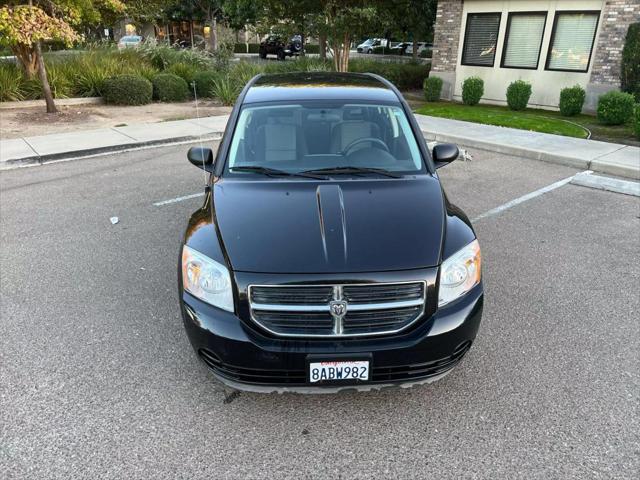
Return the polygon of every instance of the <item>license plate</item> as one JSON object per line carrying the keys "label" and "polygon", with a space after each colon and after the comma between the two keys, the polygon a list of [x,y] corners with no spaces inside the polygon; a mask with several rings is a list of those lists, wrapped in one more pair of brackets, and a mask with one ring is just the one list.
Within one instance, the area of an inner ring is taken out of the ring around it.
{"label": "license plate", "polygon": [[309,363],[309,378],[311,383],[324,382],[338,382],[345,381],[349,382],[358,381],[365,381],[369,380],[369,360],[362,360],[360,361],[321,361]]}

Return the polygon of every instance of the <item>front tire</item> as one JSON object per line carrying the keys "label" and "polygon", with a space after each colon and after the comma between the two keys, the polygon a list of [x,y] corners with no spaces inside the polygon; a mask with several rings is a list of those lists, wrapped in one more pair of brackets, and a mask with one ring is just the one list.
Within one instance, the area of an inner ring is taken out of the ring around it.
{"label": "front tire", "polygon": [[284,61],[286,57],[284,50],[280,49],[277,53],[277,59],[280,61]]}
{"label": "front tire", "polygon": [[259,51],[259,57],[262,59],[266,59],[267,55],[266,51],[262,49],[260,50]]}

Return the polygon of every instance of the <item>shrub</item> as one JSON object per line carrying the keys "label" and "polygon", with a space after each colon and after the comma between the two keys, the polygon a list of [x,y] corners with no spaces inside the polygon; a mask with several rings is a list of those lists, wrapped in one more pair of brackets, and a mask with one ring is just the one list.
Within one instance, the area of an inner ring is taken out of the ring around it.
{"label": "shrub", "polygon": [[230,76],[235,80],[242,86],[243,86],[256,75],[262,71],[259,65],[254,63],[248,62],[239,62],[233,66],[230,71]]}
{"label": "shrub", "polygon": [[636,102],[640,102],[640,22],[629,25],[626,37],[621,60],[621,87],[623,91],[633,94]]}
{"label": "shrub", "polygon": [[434,76],[426,78],[423,85],[425,100],[432,102],[437,102],[440,98],[443,84],[443,80],[439,77]]}
{"label": "shrub", "polygon": [[582,110],[585,99],[585,90],[579,85],[575,85],[575,86],[562,89],[560,93],[559,109],[561,114],[564,116],[573,116],[579,114]]}
{"label": "shrub", "polygon": [[200,69],[194,65],[183,62],[178,62],[173,64],[166,69],[166,73],[171,73],[181,78],[188,84],[192,83],[195,75]]}
{"label": "shrub", "polygon": [[0,101],[4,102],[7,101],[18,101],[24,99],[23,89],[24,78],[22,73],[15,65],[4,62],[0,62]]}
{"label": "shrub", "polygon": [[634,128],[636,137],[640,140],[640,103],[635,105],[635,123]]}
{"label": "shrub", "polygon": [[524,110],[527,106],[532,90],[531,84],[526,81],[518,80],[511,83],[508,87],[506,93],[507,103],[510,109],[518,111],[519,110]]}
{"label": "shrub", "polygon": [[[55,63],[47,62],[46,67],[47,76],[52,94],[54,98],[68,98],[73,95],[73,85],[71,80],[72,70],[69,66],[62,63]],[[35,99],[44,98],[42,87],[39,77],[37,76],[31,79],[25,79],[22,88],[25,99]]]}
{"label": "shrub", "polygon": [[305,44],[304,47],[305,53],[310,54],[319,54],[319,45],[317,44]]}
{"label": "shrub", "polygon": [[428,77],[430,68],[429,64],[425,64],[414,62],[383,62],[372,59],[354,59],[349,62],[349,71],[363,73],[365,72],[377,74],[385,78],[394,84],[398,88],[402,90],[414,89],[419,89],[423,88],[424,79]]}
{"label": "shrub", "polygon": [[216,97],[225,105],[233,105],[235,102],[240,92],[242,87],[239,82],[232,80],[228,74],[224,76],[220,76],[213,81],[212,93]]}
{"label": "shrub", "polygon": [[477,77],[470,77],[465,79],[463,83],[462,94],[462,98],[464,103],[471,106],[478,104],[484,93],[484,82],[481,78]]}
{"label": "shrub", "polygon": [[213,91],[214,80],[218,78],[219,74],[211,70],[198,72],[194,75],[194,79],[197,97],[201,98],[208,97],[213,97],[212,89]]}
{"label": "shrub", "polygon": [[152,81],[153,89],[153,98],[162,102],[178,102],[185,101],[189,95],[189,88],[184,79],[176,75],[168,73],[160,73],[155,76]]}
{"label": "shrub", "polygon": [[141,105],[150,103],[152,99],[153,89],[152,83],[143,77],[134,75],[125,74],[111,77],[105,80],[103,86],[103,95],[105,102],[109,104],[132,105]]}
{"label": "shrub", "polygon": [[629,120],[633,114],[634,106],[634,98],[632,94],[615,91],[611,91],[600,96],[598,101],[597,112],[597,117],[600,122],[607,125],[618,125],[623,124]]}

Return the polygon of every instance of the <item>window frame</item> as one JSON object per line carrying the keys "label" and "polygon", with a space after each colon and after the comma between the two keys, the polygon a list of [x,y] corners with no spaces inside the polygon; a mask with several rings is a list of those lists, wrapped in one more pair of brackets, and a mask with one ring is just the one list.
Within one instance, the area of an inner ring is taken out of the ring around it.
{"label": "window frame", "polygon": [[[500,68],[511,69],[534,70],[538,70],[540,63],[540,59],[548,17],[548,11],[541,10],[537,11],[523,11],[509,12],[508,15],[507,24],[505,34],[503,41],[501,59]],[[535,67],[531,67],[511,66],[505,65],[505,60],[511,26],[512,17],[520,15],[536,15],[544,17],[544,22],[539,48],[538,54]]]}
{"label": "window frame", "polygon": [[[591,61],[593,56],[593,51],[595,46],[595,42],[598,32],[600,16],[601,16],[601,10],[556,10],[554,13],[554,19],[550,38],[548,46],[545,64],[545,70],[548,71],[569,72],[576,73],[587,73],[591,65]],[[551,54],[557,30],[557,24],[559,17],[563,14],[596,14],[596,22],[591,45],[588,61],[585,70],[551,68],[549,66],[551,58]]]}
{"label": "window frame", "polygon": [[[497,54],[497,50],[499,42],[499,38],[502,16],[502,12],[467,12],[467,15],[465,25],[465,33],[461,53],[460,64],[464,66],[468,66],[485,67],[492,68],[495,66],[495,62]],[[494,54],[493,60],[491,65],[474,63],[465,62],[465,49],[467,44],[469,32],[469,20],[471,15],[476,16],[498,16],[498,21],[496,37],[496,51]]]}

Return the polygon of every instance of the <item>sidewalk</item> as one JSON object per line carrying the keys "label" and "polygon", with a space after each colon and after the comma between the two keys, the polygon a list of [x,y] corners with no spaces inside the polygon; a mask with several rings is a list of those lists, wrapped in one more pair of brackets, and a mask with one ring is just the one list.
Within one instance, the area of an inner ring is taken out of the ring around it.
{"label": "sidewalk", "polygon": [[[608,174],[640,179],[640,148],[616,144],[479,124],[419,115],[415,115],[427,140],[454,143],[469,148],[476,148],[575,167],[581,169],[588,169]],[[208,140],[221,138],[228,116],[224,115],[205,118],[126,126],[6,140],[0,140],[0,169],[22,164],[38,163],[59,159],[76,157],[166,143],[194,141],[201,135]]]}

